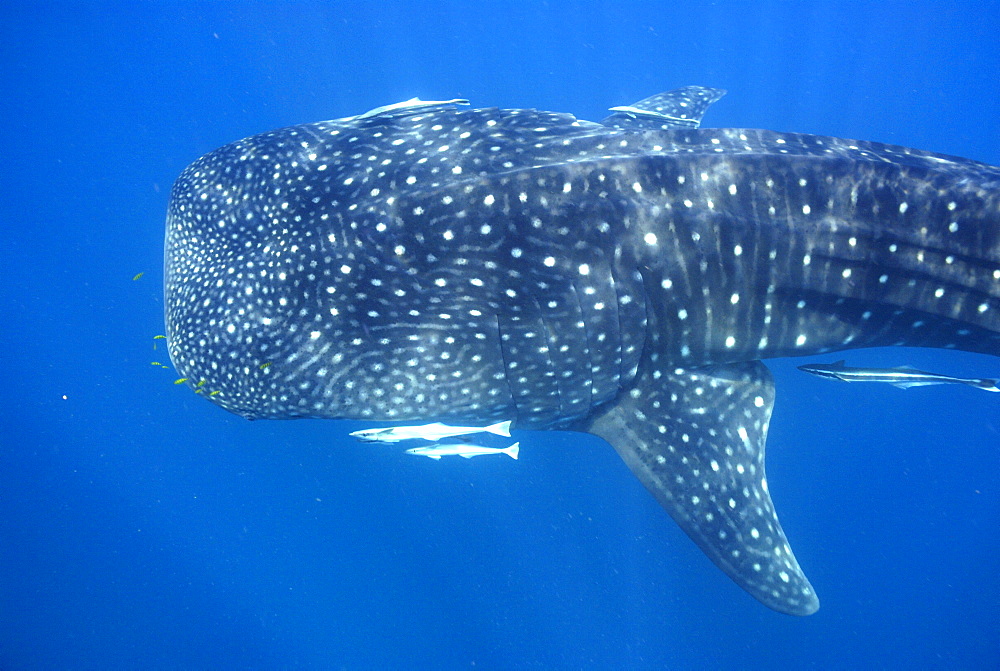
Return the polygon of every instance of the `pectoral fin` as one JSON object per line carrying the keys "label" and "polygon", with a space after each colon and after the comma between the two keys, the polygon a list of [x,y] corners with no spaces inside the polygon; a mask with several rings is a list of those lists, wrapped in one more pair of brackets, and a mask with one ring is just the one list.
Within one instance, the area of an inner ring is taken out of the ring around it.
{"label": "pectoral fin", "polygon": [[759,361],[683,370],[659,370],[647,360],[632,389],[623,393],[617,402],[591,418],[585,430],[608,440],[643,484],[712,561],[746,591],[773,610],[796,615],[809,615],[820,607],[815,592],[801,570],[778,521],[768,489],[764,465],[765,443],[775,392],[769,371]]}

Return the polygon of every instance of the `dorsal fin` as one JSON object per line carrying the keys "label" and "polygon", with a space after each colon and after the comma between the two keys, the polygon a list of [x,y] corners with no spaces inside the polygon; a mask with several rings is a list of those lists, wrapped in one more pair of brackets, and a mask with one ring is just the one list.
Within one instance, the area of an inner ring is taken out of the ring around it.
{"label": "dorsal fin", "polygon": [[725,95],[726,90],[704,87],[688,86],[657,94],[626,106],[617,106],[609,109],[614,113],[600,122],[609,127],[646,130],[666,130],[698,128],[708,107]]}

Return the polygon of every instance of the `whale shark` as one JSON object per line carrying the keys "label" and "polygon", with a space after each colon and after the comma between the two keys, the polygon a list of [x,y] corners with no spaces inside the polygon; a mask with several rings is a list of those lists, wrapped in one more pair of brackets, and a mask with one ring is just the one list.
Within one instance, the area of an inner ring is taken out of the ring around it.
{"label": "whale shark", "polygon": [[763,458],[776,387],[762,360],[876,346],[918,346],[1000,354],[1000,168],[965,159],[879,143],[755,129],[701,127],[702,117],[725,91],[687,86],[616,108],[601,122],[550,111],[467,107],[464,100],[406,101],[354,116],[265,132],[210,152],[182,171],[169,196],[165,243],[165,320],[170,359],[191,388],[211,402],[248,419],[334,418],[393,423],[433,422],[480,426],[511,420],[515,429],[584,431],[604,439],[708,558],[752,596],[778,612],[807,616],[820,602],[793,553],[773,506]]}

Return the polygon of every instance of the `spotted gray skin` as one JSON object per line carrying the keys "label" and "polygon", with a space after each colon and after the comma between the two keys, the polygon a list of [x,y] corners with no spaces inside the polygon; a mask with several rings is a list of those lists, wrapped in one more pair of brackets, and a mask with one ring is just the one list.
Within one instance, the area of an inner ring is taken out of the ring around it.
{"label": "spotted gray skin", "polygon": [[775,389],[761,359],[880,345],[911,345],[1000,354],[1000,169],[971,161],[881,144],[761,130],[689,128],[722,91],[688,88],[652,97],[648,114],[615,114],[599,124],[537,110],[455,109],[445,104],[297,126],[258,135],[213,151],[187,168],[175,184],[169,205],[165,259],[166,322],[170,354],[177,369],[211,401],[246,418],[314,417],[480,425],[513,418],[518,429],[583,429],[606,439],[685,531],[720,568],[757,599],[781,612],[804,615],[818,609],[818,599],[794,557],[774,512],[765,475],[764,448]]}

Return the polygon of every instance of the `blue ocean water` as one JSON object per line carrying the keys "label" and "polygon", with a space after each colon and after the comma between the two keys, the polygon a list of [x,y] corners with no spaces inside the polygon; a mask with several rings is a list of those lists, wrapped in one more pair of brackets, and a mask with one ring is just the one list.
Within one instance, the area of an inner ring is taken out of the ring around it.
{"label": "blue ocean water", "polygon": [[[779,390],[769,441],[768,479],[788,537],[823,602],[818,614],[801,619],[773,613],[746,595],[704,558],[600,439],[573,433],[523,434],[521,459],[427,460],[345,438],[361,424],[329,421],[247,422],[172,384],[173,372],[149,365],[168,356],[152,337],[162,332],[162,238],[170,182],[189,162],[217,146],[270,128],[349,115],[404,98],[469,98],[476,106],[539,107],[599,120],[606,108],[689,83],[726,88],[730,93],[707,114],[706,125],[757,127],[877,140],[1000,163],[1000,5],[996,2],[511,2],[313,2],[5,3],[0,12],[0,126],[4,131],[0,196],[0,359],[5,376],[0,399],[0,669],[109,668],[539,668],[996,668],[1000,663],[1000,407],[995,395],[956,386],[915,389],[836,384],[799,373],[793,360],[770,362]],[[1000,376],[1000,359],[951,352],[887,349],[846,353],[851,365],[908,365],[955,374]]]}

